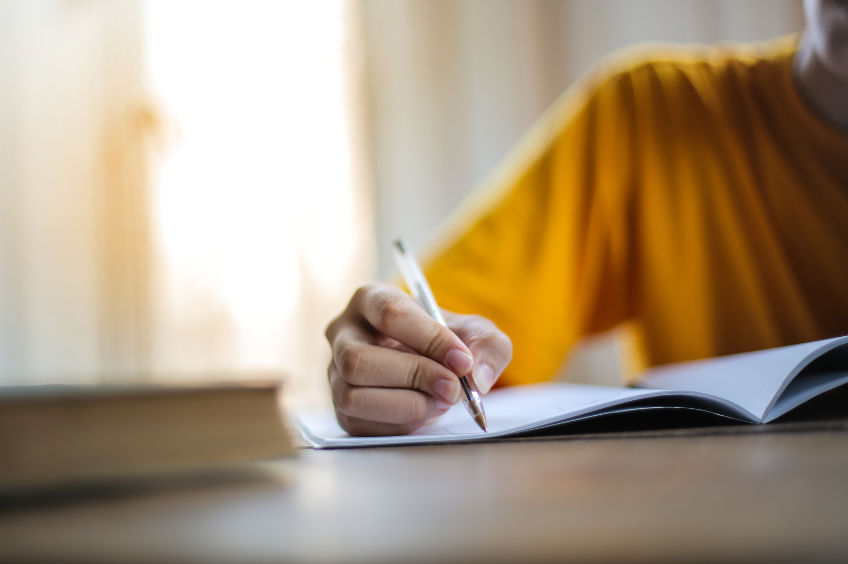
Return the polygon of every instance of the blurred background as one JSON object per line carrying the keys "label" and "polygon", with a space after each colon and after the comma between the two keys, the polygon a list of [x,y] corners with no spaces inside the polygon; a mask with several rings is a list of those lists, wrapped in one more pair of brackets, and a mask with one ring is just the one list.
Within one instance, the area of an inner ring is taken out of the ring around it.
{"label": "blurred background", "polygon": [[[626,45],[648,41],[703,42],[762,40],[804,29],[800,0],[339,0],[265,1],[97,0],[0,0],[0,384],[132,382],[226,379],[285,375],[288,400],[301,404],[327,403],[325,371],[330,354],[322,330],[362,281],[391,274],[389,243],[400,235],[421,247],[455,206],[486,178],[544,109],[599,58]],[[586,343],[564,363],[562,378],[615,384],[618,370],[614,334]]]}

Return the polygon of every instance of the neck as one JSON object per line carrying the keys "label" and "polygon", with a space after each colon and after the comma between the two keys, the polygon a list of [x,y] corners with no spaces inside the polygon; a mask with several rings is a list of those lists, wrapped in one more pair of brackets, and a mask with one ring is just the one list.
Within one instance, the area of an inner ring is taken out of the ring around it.
{"label": "neck", "polygon": [[848,131],[848,78],[842,77],[830,71],[813,48],[809,35],[805,33],[794,61],[793,73],[796,85],[805,100],[813,109],[817,113],[830,123]]}

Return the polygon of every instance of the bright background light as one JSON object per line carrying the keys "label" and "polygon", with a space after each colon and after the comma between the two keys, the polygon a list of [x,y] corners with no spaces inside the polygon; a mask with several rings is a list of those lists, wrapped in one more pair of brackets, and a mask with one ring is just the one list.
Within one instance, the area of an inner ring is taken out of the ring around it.
{"label": "bright background light", "polygon": [[282,370],[320,381],[329,350],[314,351],[321,327],[367,269],[356,257],[368,237],[362,199],[355,198],[347,104],[344,3],[340,1],[302,2],[214,2],[153,0],[147,4],[147,58],[152,86],[167,119],[167,141],[157,187],[155,209],[163,269],[158,348],[164,351],[158,372],[194,373],[207,378],[210,370],[242,371]]}

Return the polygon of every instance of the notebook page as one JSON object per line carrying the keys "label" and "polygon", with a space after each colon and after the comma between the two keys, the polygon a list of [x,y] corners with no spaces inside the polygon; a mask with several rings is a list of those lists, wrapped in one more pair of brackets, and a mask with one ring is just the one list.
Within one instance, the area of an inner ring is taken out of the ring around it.
{"label": "notebook page", "polygon": [[848,383],[848,371],[836,372],[817,373],[809,375],[803,375],[792,382],[769,411],[764,421],[770,422],[805,402],[823,393]]}
{"label": "notebook page", "polygon": [[307,440],[316,446],[333,447],[354,447],[459,441],[504,436],[518,432],[533,429],[555,421],[563,421],[573,417],[637,399],[662,394],[650,390],[574,384],[553,383],[511,387],[494,391],[483,398],[489,430],[486,434],[478,428],[461,403],[454,406],[434,424],[420,428],[411,435],[390,437],[351,437],[340,428],[332,412],[297,412],[295,421]]}
{"label": "notebook page", "polygon": [[726,399],[745,409],[762,421],[767,411],[794,375],[813,358],[848,341],[844,336],[820,341],[672,365],[662,366],[646,371],[639,384],[643,386],[656,389],[697,391]]}

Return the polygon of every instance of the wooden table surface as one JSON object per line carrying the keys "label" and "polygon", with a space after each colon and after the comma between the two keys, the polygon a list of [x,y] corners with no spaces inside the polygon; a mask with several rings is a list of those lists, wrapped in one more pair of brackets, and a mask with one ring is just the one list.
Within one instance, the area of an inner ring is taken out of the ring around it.
{"label": "wooden table surface", "polygon": [[148,562],[352,562],[469,561],[490,562],[575,561],[580,562],[781,561],[848,561],[848,421],[713,431],[687,431],[477,444],[325,451],[304,450],[295,458],[266,464],[262,474],[247,477],[10,503],[0,507],[0,561]]}

